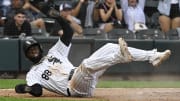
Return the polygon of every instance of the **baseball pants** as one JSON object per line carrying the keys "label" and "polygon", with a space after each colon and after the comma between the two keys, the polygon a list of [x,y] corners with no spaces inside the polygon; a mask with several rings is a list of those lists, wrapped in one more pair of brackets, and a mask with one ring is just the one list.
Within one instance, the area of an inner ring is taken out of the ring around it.
{"label": "baseball pants", "polygon": [[[94,90],[98,80],[99,76],[100,76],[105,72],[107,68],[118,63],[124,63],[120,50],[120,48],[119,44],[109,43],[108,43],[102,47],[95,52],[88,58],[83,60],[83,61],[79,67],[78,67],[73,76],[70,82],[70,89],[72,94],[70,95],[75,96],[92,96],[93,94],[93,90]],[[128,47],[128,49],[133,58],[133,61],[146,61],[150,59],[150,57],[154,55],[154,51],[152,50],[147,51],[130,47]]]}

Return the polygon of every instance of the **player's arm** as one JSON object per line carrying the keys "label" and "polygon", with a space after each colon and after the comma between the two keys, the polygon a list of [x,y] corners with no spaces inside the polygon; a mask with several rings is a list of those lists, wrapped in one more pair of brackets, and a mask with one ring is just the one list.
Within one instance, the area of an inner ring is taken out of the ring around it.
{"label": "player's arm", "polygon": [[63,43],[68,46],[70,45],[68,44],[70,44],[72,40],[73,34],[74,33],[72,28],[71,27],[69,23],[71,23],[67,21],[61,17],[58,17],[57,20],[60,24],[62,28],[63,32],[63,34],[60,38]]}

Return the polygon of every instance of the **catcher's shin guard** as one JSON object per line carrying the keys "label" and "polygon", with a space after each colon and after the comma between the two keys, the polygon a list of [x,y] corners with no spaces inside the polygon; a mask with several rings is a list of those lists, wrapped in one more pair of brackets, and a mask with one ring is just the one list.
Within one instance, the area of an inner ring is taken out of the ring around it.
{"label": "catcher's shin guard", "polygon": [[37,97],[41,96],[42,94],[42,89],[41,85],[37,84],[32,85],[34,86],[29,86],[26,84],[18,84],[20,85],[16,85],[15,89],[16,93],[20,93],[21,94],[25,93],[29,93],[34,96]]}

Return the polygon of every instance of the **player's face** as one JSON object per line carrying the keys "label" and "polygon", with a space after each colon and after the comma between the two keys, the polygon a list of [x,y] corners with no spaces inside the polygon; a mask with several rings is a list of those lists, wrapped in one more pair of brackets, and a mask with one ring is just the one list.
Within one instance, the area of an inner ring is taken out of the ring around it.
{"label": "player's face", "polygon": [[35,46],[30,47],[28,51],[27,52],[27,57],[31,58],[36,57],[38,57],[40,53],[39,45],[38,47],[37,45]]}

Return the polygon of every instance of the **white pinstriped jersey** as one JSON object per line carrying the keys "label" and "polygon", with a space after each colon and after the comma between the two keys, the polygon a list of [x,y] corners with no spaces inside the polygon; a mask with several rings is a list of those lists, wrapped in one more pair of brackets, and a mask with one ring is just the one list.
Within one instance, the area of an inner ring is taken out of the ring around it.
{"label": "white pinstriped jersey", "polygon": [[42,60],[40,64],[34,65],[31,69],[27,74],[26,80],[28,85],[31,86],[36,83],[40,84],[41,85],[45,88],[51,91],[58,93],[65,94],[63,95],[68,95],[67,92],[68,82],[69,73],[74,67],[69,61],[67,57],[68,57],[69,50],[71,45],[69,45],[69,47],[66,46],[59,40],[49,51],[47,56]]}

